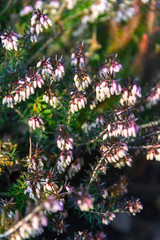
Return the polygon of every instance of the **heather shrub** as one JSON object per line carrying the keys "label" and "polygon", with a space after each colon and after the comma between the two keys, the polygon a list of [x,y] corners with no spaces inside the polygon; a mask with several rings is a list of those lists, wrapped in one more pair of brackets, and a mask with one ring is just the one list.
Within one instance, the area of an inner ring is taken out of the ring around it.
{"label": "heather shrub", "polygon": [[[125,1],[87,0],[39,1],[27,1],[2,3],[1,18],[1,40],[0,113],[0,132],[1,136],[0,147],[0,181],[2,186],[0,205],[0,217],[1,221],[0,238],[16,240],[38,238],[47,231],[53,232],[54,239],[108,239],[104,227],[112,222],[116,217],[117,213],[127,213],[134,216],[144,208],[138,196],[127,196],[129,182],[126,176],[138,154],[143,154],[146,160],[160,161],[159,129],[158,108],[160,97],[160,86],[159,75],[155,73],[155,82],[144,82],[145,71],[149,57],[149,51],[157,57],[160,49],[157,40],[158,4],[154,1]],[[83,230],[81,225],[71,232],[73,222],[70,221],[72,214],[78,219],[85,219]]]}

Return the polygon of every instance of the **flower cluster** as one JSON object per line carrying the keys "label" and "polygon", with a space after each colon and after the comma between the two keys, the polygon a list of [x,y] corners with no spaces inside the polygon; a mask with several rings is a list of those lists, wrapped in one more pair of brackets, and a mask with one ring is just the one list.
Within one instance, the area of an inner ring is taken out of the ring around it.
{"label": "flower cluster", "polygon": [[22,101],[24,101],[30,97],[30,95],[34,94],[35,92],[35,88],[42,88],[42,86],[44,83],[44,81],[41,76],[36,70],[35,68],[31,69],[29,70],[31,71],[26,72],[24,80],[23,79],[19,79],[16,85],[15,84],[15,89],[12,91],[11,91],[10,95],[5,96],[3,99],[2,103],[5,104],[7,103],[7,106],[11,108],[12,108],[18,103]]}
{"label": "flower cluster", "polygon": [[77,68],[82,69],[84,68],[87,62],[87,60],[85,56],[85,49],[86,47],[84,43],[83,42],[79,42],[76,46],[71,56],[72,62],[71,60],[71,65]]}
{"label": "flower cluster", "polygon": [[61,151],[73,149],[73,138],[69,137],[69,135],[59,135],[57,141],[57,146]]}
{"label": "flower cluster", "polygon": [[77,197],[76,202],[81,211],[90,211],[88,210],[93,209],[93,205],[94,199],[91,195],[86,192],[79,191],[77,195]]}
{"label": "flower cluster", "polygon": [[48,93],[47,90],[43,96],[43,100],[47,103],[50,103],[51,107],[52,105],[54,109],[55,108],[57,107],[58,99],[56,95],[50,91]]}
{"label": "flower cluster", "polygon": [[58,200],[56,199],[55,198],[52,194],[51,197],[50,195],[44,203],[44,204],[45,211],[46,209],[49,213],[50,212],[54,213],[59,211],[63,211],[63,199]]}
{"label": "flower cluster", "polygon": [[48,219],[45,215],[44,213],[45,211],[54,213],[63,211],[63,203],[61,200],[57,200],[53,197],[55,196],[49,196],[44,202],[44,203],[39,206],[36,207],[33,212],[29,213],[24,219],[20,220],[18,215],[16,211],[15,216],[15,217],[17,224],[15,225],[15,229],[13,228],[12,232],[14,232],[10,235],[10,239],[15,240],[25,239],[30,237],[30,236],[34,237],[37,235],[41,234],[43,231],[43,227],[46,227],[48,224]]}
{"label": "flower cluster", "polygon": [[44,184],[43,188],[45,197],[47,197],[51,195],[51,194],[55,194],[57,192],[58,188],[58,187],[52,179],[52,175],[51,177],[48,175],[45,180],[44,183]]}
{"label": "flower cluster", "polygon": [[134,16],[136,12],[134,7],[131,5],[133,4],[132,1],[125,0],[123,1],[121,2],[123,3],[119,3],[119,9],[116,13],[115,19],[117,22],[126,21]]}
{"label": "flower cluster", "polygon": [[39,33],[43,31],[43,27],[47,29],[48,29],[49,26],[52,26],[52,22],[50,18],[48,18],[48,14],[43,14],[41,10],[38,9],[41,9],[37,7],[37,9],[34,13],[31,19],[31,26],[29,30],[29,34],[31,42],[37,42],[37,38],[39,34]]}
{"label": "flower cluster", "polygon": [[69,166],[71,162],[73,159],[73,152],[70,150],[66,151],[61,152],[59,158],[57,162],[57,168],[60,174],[61,173],[65,171],[67,166]]}
{"label": "flower cluster", "polygon": [[73,139],[70,135],[67,129],[63,126],[61,126],[60,128],[59,126],[58,133],[59,135],[57,139],[57,146],[61,151],[60,155],[57,162],[57,168],[59,172],[64,172],[67,166],[69,166],[71,162],[73,159],[73,151],[72,153],[73,147]]}
{"label": "flower cluster", "polygon": [[3,47],[10,51],[11,50],[15,49],[13,50],[17,51],[18,44],[18,40],[21,36],[22,38],[22,36],[14,32],[12,32],[9,30],[7,30],[7,31],[3,33],[4,34],[0,36],[1,38]]}
{"label": "flower cluster", "polygon": [[137,102],[137,97],[141,98],[141,89],[138,85],[134,83],[135,84],[131,85],[128,89],[125,89],[120,100],[120,104],[122,105],[127,104],[128,106],[133,105]]}
{"label": "flower cluster", "polygon": [[39,128],[43,126],[44,124],[42,119],[38,116],[34,116],[30,118],[28,123],[30,128],[34,130],[36,130],[36,128]]}
{"label": "flower cluster", "polygon": [[62,58],[61,56],[59,60],[57,56],[52,57],[54,58],[49,58],[46,60],[44,56],[37,64],[37,68],[40,68],[42,76],[45,79],[49,79],[51,82],[52,84],[52,81],[60,81],[60,79],[62,79],[65,73],[65,70],[63,65],[62,64]]}
{"label": "flower cluster", "polygon": [[85,107],[86,103],[87,105],[87,100],[85,96],[80,92],[76,90],[76,91],[70,93],[71,98],[70,103],[70,112],[74,113]]}
{"label": "flower cluster", "polygon": [[151,91],[150,95],[147,97],[146,102],[146,106],[147,108],[151,108],[152,106],[157,104],[160,100],[160,84],[157,84],[155,90]]}
{"label": "flower cluster", "polygon": [[15,240],[25,239],[30,237],[31,236],[35,237],[37,235],[41,234],[43,231],[43,227],[46,227],[48,224],[48,220],[46,216],[44,214],[42,210],[35,214],[33,213],[31,217],[28,221],[23,221],[23,220],[18,222],[18,223],[20,226],[17,231],[15,231],[12,235],[11,233],[10,239]]}
{"label": "flower cluster", "polygon": [[113,56],[115,55],[110,55],[107,59],[107,56],[105,60],[105,65],[103,65],[100,69],[99,73],[100,77],[108,77],[110,75],[114,74],[118,72],[122,69],[122,65],[118,62],[115,60],[117,56],[118,55]]}
{"label": "flower cluster", "polygon": [[106,225],[107,225],[111,222],[109,221],[113,221],[115,217],[116,217],[114,213],[110,212],[106,212],[108,213],[103,214],[102,219],[102,223]]}
{"label": "flower cluster", "polygon": [[135,118],[133,114],[129,114],[124,117],[123,114],[119,113],[115,119],[116,121],[108,124],[107,129],[104,135],[103,136],[103,140],[104,140],[109,137],[115,137],[122,136],[126,138],[132,137],[130,136],[136,137],[137,133],[139,132],[139,128],[136,124],[134,120]]}
{"label": "flower cluster", "polygon": [[38,175],[34,178],[31,178],[26,181],[26,187],[27,187],[24,192],[24,194],[29,194],[29,198],[35,200],[35,202],[38,197],[40,200],[41,194],[41,192],[43,188],[44,184],[44,179],[41,179],[41,175],[39,174],[40,175],[36,174]]}
{"label": "flower cluster", "polygon": [[31,19],[31,30],[30,30],[33,35],[34,31],[35,31],[38,36],[39,34],[39,33],[43,31],[43,27],[47,29],[48,29],[49,26],[52,26],[52,22],[48,17],[47,15],[49,14],[43,14],[40,10],[36,10],[33,15]]}
{"label": "flower cluster", "polygon": [[[56,56],[51,59],[47,59],[46,61],[43,57],[43,59],[37,63],[37,68],[41,67],[41,75],[39,69],[37,72],[36,68],[30,68],[29,71],[26,71],[24,79],[19,79],[17,83],[15,85],[15,89],[8,95],[4,97],[2,103],[6,105],[6,102],[8,107],[13,108],[16,104],[29,98],[30,96],[31,95],[35,93],[35,88],[41,88],[44,83],[43,79],[47,80],[46,79],[50,80],[50,85],[54,79],[54,81],[58,80],[59,81],[63,76],[65,72],[62,63],[62,56],[59,60]],[[44,101],[48,102],[55,108],[57,104],[57,98],[54,93],[53,94],[49,88],[49,94],[45,94],[43,97]]]}
{"label": "flower cluster", "polygon": [[157,146],[153,147],[155,146],[151,147],[148,149],[147,150],[147,157],[146,155],[147,160],[151,160],[156,159],[154,160],[160,161],[160,147],[155,147]]}
{"label": "flower cluster", "polygon": [[53,71],[53,67],[51,63],[50,58],[46,59],[45,60],[45,56],[37,63],[36,67],[37,65],[37,68],[40,68],[41,72],[42,75],[44,79],[46,79],[52,77],[53,74],[52,69]]}
{"label": "flower cluster", "polygon": [[34,199],[32,200],[37,201],[37,199],[49,197],[47,196],[52,195],[56,195],[59,191],[57,184],[55,182],[55,174],[54,170],[51,169],[47,171],[46,172],[43,168],[42,162],[41,164],[42,159],[37,155],[38,156],[33,156],[31,160],[30,158],[30,162],[28,168],[28,175],[26,181],[25,179],[26,185],[26,187],[24,191],[24,194],[29,194],[29,198]]}
{"label": "flower cluster", "polygon": [[79,71],[76,75],[75,73],[74,79],[75,85],[79,91],[81,91],[88,87],[91,82],[90,76],[86,73],[82,71]]}
{"label": "flower cluster", "polygon": [[14,107],[14,103],[13,105],[14,101],[14,100],[12,96],[8,95],[9,96],[5,96],[2,101],[2,104],[7,104],[7,107],[12,108]]}
{"label": "flower cluster", "polygon": [[142,204],[140,203],[139,199],[135,199],[131,200],[127,200],[125,204],[125,210],[129,211],[127,212],[130,213],[134,216],[135,216],[137,212],[140,212],[143,208]]}
{"label": "flower cluster", "polygon": [[[118,56],[112,56],[111,54],[109,58],[106,58],[105,65],[100,68],[99,74],[101,81],[97,86],[96,89],[96,99],[101,102],[107,98],[110,98],[112,94],[113,96],[114,94],[119,95],[121,92],[121,87],[117,80],[114,80],[115,76],[116,73],[120,71],[122,67],[115,59]],[[93,105],[94,107],[94,104]]]}
{"label": "flower cluster", "polygon": [[79,157],[75,158],[75,159],[73,163],[72,162],[68,169],[68,172],[66,176],[65,177],[66,180],[68,180],[72,178],[76,175],[76,173],[80,171],[82,166],[84,165],[84,159],[82,157]]}
{"label": "flower cluster", "polygon": [[107,2],[109,1],[103,0],[98,0],[93,4],[92,4],[90,8],[86,9],[85,14],[85,15],[81,20],[82,24],[86,24],[92,22],[93,22],[101,15],[105,13],[110,11],[112,7],[111,3]]}
{"label": "flower cluster", "polygon": [[112,145],[108,144],[106,145],[102,145],[100,149],[102,156],[103,157],[104,157],[106,162],[109,163],[116,163],[117,167],[122,165],[122,166],[124,165],[123,161],[120,161],[120,159],[124,159],[125,163],[129,166],[131,166],[132,159],[128,153],[128,148],[126,144],[121,142],[118,142]]}
{"label": "flower cluster", "polygon": [[121,93],[121,87],[119,83],[118,84],[115,80],[111,80],[107,79],[97,85],[96,90],[96,99],[101,102],[107,98],[108,98],[112,97],[110,96],[115,94],[118,95]]}
{"label": "flower cluster", "polygon": [[71,100],[70,101],[70,112],[74,113],[75,112],[79,111],[82,107],[83,109],[87,103],[87,100],[83,93],[79,91],[81,91],[88,87],[88,86],[91,82],[91,80],[88,73],[86,72],[85,67],[86,64],[85,51],[86,46],[85,45],[83,42],[79,42],[75,47],[71,57],[72,58],[71,65],[74,66],[75,70],[74,81],[76,86],[70,93]]}

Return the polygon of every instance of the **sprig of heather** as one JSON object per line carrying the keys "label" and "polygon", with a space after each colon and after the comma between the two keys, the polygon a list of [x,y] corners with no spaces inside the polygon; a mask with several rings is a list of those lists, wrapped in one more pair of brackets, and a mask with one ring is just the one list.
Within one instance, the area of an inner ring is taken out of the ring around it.
{"label": "sprig of heather", "polygon": [[42,233],[43,231],[43,227],[46,227],[48,224],[48,218],[47,218],[45,213],[46,211],[49,212],[55,213],[61,211],[63,211],[63,203],[52,196],[49,196],[43,203],[38,206],[32,211],[26,215],[23,219],[20,219],[16,211],[15,216],[15,223],[11,226],[9,230],[0,235],[1,238],[7,237],[8,239],[15,240],[25,239],[30,237],[33,236],[33,237],[38,235]]}
{"label": "sprig of heather", "polygon": [[84,42],[79,42],[75,47],[73,52],[71,56],[72,59],[71,64],[75,69],[74,72],[74,81],[76,88],[80,91],[81,91],[87,88],[91,82],[91,79],[88,73],[87,72],[86,68],[87,60],[85,56],[86,44],[85,46]]}
{"label": "sprig of heather", "polygon": [[82,92],[80,92],[76,89],[74,90],[73,88],[73,90],[70,94],[70,99],[71,97],[70,104],[70,109],[69,111],[73,113],[77,112],[81,109],[84,108],[87,103],[87,99],[86,98]]}
{"label": "sprig of heather", "polygon": [[44,129],[43,125],[44,126],[43,120],[39,117],[41,116],[32,116],[29,120],[28,124],[29,126],[32,130],[36,130],[37,128],[41,128],[42,127]]}
{"label": "sprig of heather", "polygon": [[37,63],[37,68],[39,68],[43,78],[45,79],[49,79],[51,84],[54,81],[60,81],[63,77],[65,74],[65,68],[64,70],[62,55],[58,60],[58,56],[57,55],[51,58],[46,59],[45,56]]}
{"label": "sprig of heather", "polygon": [[68,166],[69,166],[73,159],[73,143],[74,143],[73,139],[69,133],[69,130],[64,126],[60,126],[57,132],[58,134],[57,143],[57,147],[61,150],[60,155],[57,162],[57,168],[60,173],[65,171]]}
{"label": "sprig of heather", "polygon": [[0,36],[1,38],[2,43],[3,47],[10,51],[10,50],[14,50],[17,51],[18,47],[18,42],[20,38],[21,38],[23,37],[19,34],[18,34],[10,29],[8,30],[7,30]]}
{"label": "sprig of heather", "polygon": [[33,35],[35,31],[36,35],[37,34],[38,37],[39,33],[43,31],[43,27],[47,29],[48,29],[49,26],[52,26],[52,22],[50,18],[48,18],[48,14],[43,14],[43,12],[42,11],[38,9],[38,10],[35,11],[31,19],[31,27],[30,31]]}
{"label": "sprig of heather", "polygon": [[58,100],[54,92],[52,92],[51,87],[54,81],[60,81],[60,79],[64,77],[65,72],[64,67],[62,64],[62,56],[59,60],[57,56],[56,56],[51,59],[49,59],[45,60],[45,57],[37,63],[37,68],[41,68],[37,70],[34,66],[34,68],[30,68],[28,72],[26,70],[24,79],[19,78],[19,79],[15,85],[14,83],[14,90],[11,90],[10,93],[3,98],[2,103],[7,105],[9,108],[13,108],[16,104],[26,100],[27,99],[32,95],[35,93],[35,89],[38,88],[42,88],[42,84],[48,87],[48,89],[45,93],[43,97],[45,101],[51,105],[56,108]]}
{"label": "sprig of heather", "polygon": [[129,106],[135,105],[137,102],[137,98],[141,98],[142,97],[141,93],[141,89],[138,85],[137,83],[138,79],[136,77],[135,79],[129,78],[128,81],[128,86],[127,88],[123,88],[122,95],[120,100],[120,104],[122,105],[126,105],[125,104]]}
{"label": "sprig of heather", "polygon": [[4,97],[2,101],[3,104],[7,104],[7,107],[13,108],[16,104],[26,100],[27,99],[36,92],[35,91],[36,87],[41,88],[44,83],[44,81],[39,73],[36,69],[37,68],[30,68],[29,71],[27,71],[26,70],[24,79],[19,78],[19,79],[15,85],[14,88],[14,90],[11,90],[11,93]]}
{"label": "sprig of heather", "polygon": [[2,44],[5,49],[6,47],[6,50],[13,50],[17,51],[19,42],[18,44],[19,39],[23,38],[25,39],[29,37],[30,37],[31,42],[37,42],[37,38],[39,34],[39,33],[43,31],[43,27],[47,29],[48,29],[48,27],[53,25],[51,19],[49,18],[47,13],[45,14],[40,10],[39,9],[35,11],[31,19],[31,24],[30,28],[26,27],[25,36],[18,34],[14,31],[10,31],[12,30],[10,28],[3,33],[0,37],[1,37]]}
{"label": "sprig of heather", "polygon": [[[105,163],[108,165],[109,163],[114,165],[118,167],[122,165],[123,167],[124,163],[125,162],[128,166],[132,166],[131,165],[132,160],[128,152],[128,148],[126,144],[119,141],[113,144],[109,143],[108,142],[103,144],[100,149],[101,153],[104,158]],[[122,158],[122,162],[121,160]]]}

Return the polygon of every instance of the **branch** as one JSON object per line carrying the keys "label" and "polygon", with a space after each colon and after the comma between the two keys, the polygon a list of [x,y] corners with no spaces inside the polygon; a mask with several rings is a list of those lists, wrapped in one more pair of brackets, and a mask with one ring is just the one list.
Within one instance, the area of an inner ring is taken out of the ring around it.
{"label": "branch", "polygon": [[[60,34],[57,34],[57,36],[53,36],[48,39],[40,48],[28,61],[26,65],[28,66],[32,63],[34,59],[38,57],[41,52],[46,48],[47,48],[50,43],[52,43],[52,41],[58,37],[59,37]],[[62,13],[65,8],[67,1],[65,0],[57,12],[55,16],[52,21],[53,25],[59,18],[59,17]]]}
{"label": "branch", "polygon": [[[93,143],[99,139],[107,130],[108,132],[108,125],[103,131],[98,134],[95,138],[87,142],[79,144],[74,144],[78,147],[79,147],[89,144]],[[122,123],[120,124],[126,123],[126,120],[122,121],[119,121],[121,122],[116,121],[109,124]],[[139,119],[137,118],[136,118],[132,120],[134,120],[135,121]]]}
{"label": "branch", "polygon": [[28,125],[28,122],[23,114],[16,108],[14,108],[15,112],[22,118],[27,125]]}
{"label": "branch", "polygon": [[156,121],[155,121],[145,124],[140,125],[139,128],[142,129],[147,127],[151,127],[159,124],[160,123],[160,119]]}
{"label": "branch", "polygon": [[103,156],[96,167],[92,174],[89,184],[91,184],[95,178],[97,171],[105,157],[106,156]]}
{"label": "branch", "polygon": [[160,148],[160,147],[159,143],[158,145],[153,145],[139,146],[128,146],[129,149],[142,149],[155,148]]}
{"label": "branch", "polygon": [[51,43],[52,43],[53,39],[54,41],[54,36],[50,37],[45,43],[46,44],[43,44],[37,52],[30,58],[26,64],[26,66],[28,66],[33,62],[35,58],[37,58],[42,51]]}
{"label": "branch", "polygon": [[9,0],[6,5],[4,9],[0,12],[0,16],[2,16],[9,8],[12,2],[12,0]]}

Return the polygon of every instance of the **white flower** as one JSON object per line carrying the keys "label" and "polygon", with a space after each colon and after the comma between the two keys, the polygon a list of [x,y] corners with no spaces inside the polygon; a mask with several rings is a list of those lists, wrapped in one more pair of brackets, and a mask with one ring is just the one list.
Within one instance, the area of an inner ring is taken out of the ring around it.
{"label": "white flower", "polygon": [[29,123],[28,123],[31,129],[36,130],[36,128],[40,128],[43,124],[43,120],[39,117],[33,117],[29,119]]}
{"label": "white flower", "polygon": [[1,34],[2,43],[3,47],[10,51],[10,50],[14,50],[13,49],[17,51],[18,41],[18,37],[22,37],[21,36],[13,32],[6,31],[2,36]]}

